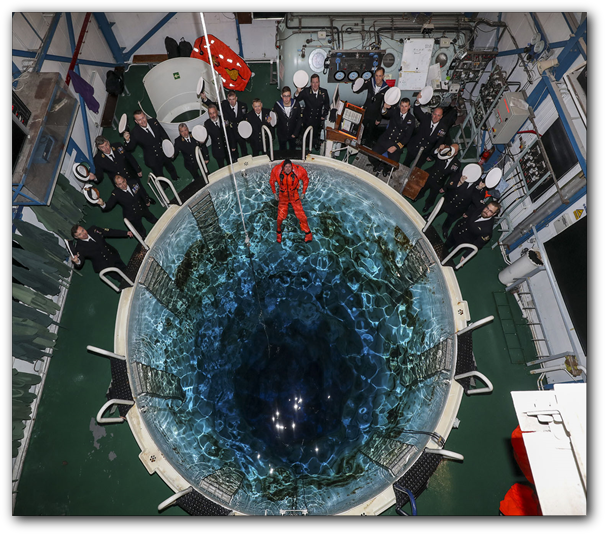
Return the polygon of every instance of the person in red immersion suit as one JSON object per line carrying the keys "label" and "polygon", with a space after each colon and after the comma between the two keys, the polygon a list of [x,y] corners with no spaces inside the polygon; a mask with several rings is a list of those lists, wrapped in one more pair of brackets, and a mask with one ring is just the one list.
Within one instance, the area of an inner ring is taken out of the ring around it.
{"label": "person in red immersion suit", "polygon": [[[305,234],[305,241],[309,243],[312,239],[312,234],[308,225],[307,218],[302,206],[301,200],[304,200],[306,191],[308,187],[309,179],[306,170],[301,166],[294,164],[287,158],[282,164],[278,164],[272,169],[270,177],[270,183],[275,199],[279,201],[277,219],[277,242],[281,244],[282,238],[282,223],[287,216],[289,203],[292,205],[295,214],[299,221],[301,229]],[[302,181],[303,188],[302,195],[299,195],[299,189]]]}

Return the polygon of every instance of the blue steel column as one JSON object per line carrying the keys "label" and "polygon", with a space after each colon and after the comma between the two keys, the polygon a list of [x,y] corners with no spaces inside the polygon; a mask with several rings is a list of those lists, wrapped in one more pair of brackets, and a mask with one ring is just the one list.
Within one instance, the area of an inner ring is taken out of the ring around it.
{"label": "blue steel column", "polygon": [[[79,59],[78,62],[81,65],[86,65],[103,67],[114,68],[119,64],[83,59]],[[63,56],[48,54],[46,56],[46,60],[59,62],[66,63],[71,63],[72,57]],[[36,53],[34,52],[12,49],[12,55],[17,57],[34,58],[36,57]]]}
{"label": "blue steel column", "polygon": [[111,51],[114,58],[119,65],[123,65],[125,62],[125,58],[123,53],[124,47],[120,47],[120,46],[111,28],[112,24],[108,20],[104,13],[95,12],[93,15]]}
{"label": "blue steel column", "polygon": [[50,25],[44,38],[40,46],[40,54],[39,54],[33,69],[34,72],[40,72],[56,30],[62,13],[55,13]]}
{"label": "blue steel column", "polygon": [[244,59],[243,45],[242,40],[241,34],[240,27],[237,17],[237,13],[235,16],[235,21],[236,27],[239,46],[239,53],[240,57]]}
{"label": "blue steel column", "polygon": [[152,37],[160,29],[172,18],[178,13],[174,12],[169,13],[164,17],[138,42],[129,50],[123,53],[124,61],[128,61],[132,55]]}

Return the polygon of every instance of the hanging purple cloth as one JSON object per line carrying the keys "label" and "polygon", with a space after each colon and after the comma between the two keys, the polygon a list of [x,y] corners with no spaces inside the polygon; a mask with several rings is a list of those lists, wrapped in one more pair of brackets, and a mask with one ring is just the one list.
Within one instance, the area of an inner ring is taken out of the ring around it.
{"label": "hanging purple cloth", "polygon": [[98,113],[100,105],[94,97],[94,88],[77,74],[73,70],[69,70],[68,72],[72,82],[75,92],[82,96],[87,107],[94,113]]}

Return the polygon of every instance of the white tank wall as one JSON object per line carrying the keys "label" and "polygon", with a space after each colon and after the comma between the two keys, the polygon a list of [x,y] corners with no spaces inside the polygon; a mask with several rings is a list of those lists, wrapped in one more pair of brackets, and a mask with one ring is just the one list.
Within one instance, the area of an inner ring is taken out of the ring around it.
{"label": "white tank wall", "polygon": [[[309,65],[309,56],[314,49],[321,48],[328,53],[333,49],[337,49],[337,43],[327,43],[330,36],[329,30],[326,39],[318,40],[318,30],[304,31],[304,25],[323,26],[328,29],[330,25],[329,17],[314,19],[303,19],[303,33],[295,33],[295,30],[286,28],[284,21],[280,23],[278,29],[279,58],[280,66],[278,86],[289,85],[294,91],[293,76],[297,70],[303,70],[311,76],[314,72]],[[398,40],[406,38],[423,38],[419,33],[393,32],[393,38],[382,36],[381,50],[385,50],[385,54],[391,52],[395,57],[395,61],[392,67],[385,68],[385,80],[398,80],[403,46]],[[361,105],[365,101],[366,93],[356,94],[352,92],[352,83],[340,82],[339,87],[340,98],[356,105]],[[362,39],[358,33],[351,33],[341,32],[341,50],[362,49]],[[442,77],[445,78],[445,73],[454,55],[453,46],[444,49],[435,44],[433,51],[431,64],[435,63],[434,58],[441,52],[445,52],[448,56],[448,62],[442,70]],[[328,73],[319,72],[320,84],[332,96],[338,84],[334,83],[328,83]],[[333,18],[333,24],[339,28],[361,24],[361,14],[358,20]],[[377,22],[378,26],[389,26],[391,22],[383,17]],[[375,19],[365,16],[363,20],[366,28],[370,26]],[[313,40],[306,47],[305,57],[301,58],[302,48],[308,38]],[[429,39],[433,40],[442,36],[443,32],[435,31]],[[409,97],[413,103],[412,91],[402,91],[402,97]],[[453,39],[456,35],[452,32],[446,32],[444,36]]]}

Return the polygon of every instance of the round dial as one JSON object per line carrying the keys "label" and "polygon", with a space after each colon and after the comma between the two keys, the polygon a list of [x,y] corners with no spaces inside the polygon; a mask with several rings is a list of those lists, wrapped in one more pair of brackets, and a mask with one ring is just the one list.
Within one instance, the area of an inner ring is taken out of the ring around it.
{"label": "round dial", "polygon": [[315,72],[319,73],[323,71],[324,67],[324,63],[327,56],[327,52],[322,49],[315,49],[310,53],[309,58],[309,67]]}
{"label": "round dial", "polygon": [[353,71],[349,72],[348,76],[347,76],[350,81],[354,81],[355,80],[359,77],[359,73],[356,71]]}
{"label": "round dial", "polygon": [[369,80],[372,76],[372,72],[371,71],[367,71],[362,74],[362,78],[365,80]]}
{"label": "round dial", "polygon": [[345,77],[345,72],[343,71],[337,71],[334,75],[335,80],[340,81],[342,81]]}

